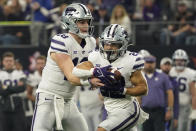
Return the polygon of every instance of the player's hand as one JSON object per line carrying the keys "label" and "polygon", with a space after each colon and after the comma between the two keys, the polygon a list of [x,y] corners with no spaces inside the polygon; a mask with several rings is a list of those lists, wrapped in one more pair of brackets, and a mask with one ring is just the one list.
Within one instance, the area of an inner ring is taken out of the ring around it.
{"label": "player's hand", "polygon": [[110,70],[112,66],[110,65],[103,67],[98,67],[94,68],[93,72],[93,76],[98,78],[102,78],[110,75],[114,75],[114,73],[112,73],[108,70]]}
{"label": "player's hand", "polygon": [[95,86],[96,87],[100,87],[105,86],[101,81],[100,79],[94,77],[94,78],[89,79],[89,81],[94,89]]}
{"label": "player's hand", "polygon": [[100,86],[100,91],[102,95],[103,96],[113,98],[125,98],[125,96],[123,92],[124,92],[124,89],[122,89],[114,90],[115,89],[110,90],[112,89],[105,86],[101,87]]}
{"label": "player's hand", "polygon": [[38,2],[34,2],[31,4],[31,8],[34,10],[38,10],[40,8],[40,4]]}
{"label": "player's hand", "polygon": [[125,84],[123,83],[120,82],[122,81],[115,81],[115,84],[111,85],[105,84],[105,85],[104,87],[100,87],[101,94],[104,96],[114,98],[125,98],[125,96],[127,89],[125,88]]}
{"label": "player's hand", "polygon": [[168,110],[165,115],[165,120],[167,121],[171,120],[172,116],[172,110]]}
{"label": "player's hand", "polygon": [[109,88],[109,91],[114,95],[116,95],[125,96],[126,92],[127,88],[126,90],[124,83],[123,85],[119,80],[118,82],[116,82],[113,86]]}
{"label": "player's hand", "polygon": [[173,123],[173,127],[176,128],[177,128],[178,124],[178,120],[176,119],[174,119]]}
{"label": "player's hand", "polygon": [[24,82],[22,81],[18,81],[17,85],[19,86],[23,86],[24,84]]}

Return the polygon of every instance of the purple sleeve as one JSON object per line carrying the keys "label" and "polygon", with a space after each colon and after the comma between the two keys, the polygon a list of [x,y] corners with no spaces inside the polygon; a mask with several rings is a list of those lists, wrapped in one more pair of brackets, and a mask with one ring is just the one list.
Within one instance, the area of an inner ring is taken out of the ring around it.
{"label": "purple sleeve", "polygon": [[169,76],[165,75],[165,88],[166,90],[170,89],[174,89],[173,88],[172,84],[169,78]]}
{"label": "purple sleeve", "polygon": [[52,9],[52,1],[51,0],[47,0],[47,2],[44,2],[44,7],[48,9],[48,10]]}
{"label": "purple sleeve", "polygon": [[155,5],[153,10],[154,16],[154,18],[152,19],[157,20],[160,18],[160,9],[156,6]]}
{"label": "purple sleeve", "polygon": [[[143,18],[145,21],[149,21],[158,20],[160,17],[160,9],[155,5],[151,8],[153,9],[149,9],[146,7],[144,7],[143,12]],[[151,18],[146,14],[150,13],[153,14],[153,18]]]}
{"label": "purple sleeve", "polygon": [[175,87],[174,88],[174,92],[173,90],[174,94],[174,105],[173,109],[174,113],[174,119],[178,119],[179,113],[179,91],[177,86]]}
{"label": "purple sleeve", "polygon": [[149,17],[147,16],[147,12],[148,12],[146,7],[144,7],[143,12],[143,19],[146,21],[150,21]]}

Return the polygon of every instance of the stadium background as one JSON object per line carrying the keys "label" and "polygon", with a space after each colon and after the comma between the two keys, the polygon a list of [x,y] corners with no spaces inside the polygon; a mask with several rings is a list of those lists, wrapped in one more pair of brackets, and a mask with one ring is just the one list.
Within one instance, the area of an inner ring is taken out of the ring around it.
{"label": "stadium background", "polygon": [[[42,55],[47,55],[47,51],[50,44],[50,39],[55,34],[61,32],[59,19],[65,6],[73,2],[80,2],[86,4],[91,11],[94,18],[94,24],[95,28],[94,35],[96,39],[106,26],[111,23],[115,23],[121,24],[126,27],[127,26],[128,32],[131,32],[132,36],[131,42],[135,44],[127,49],[138,52],[141,49],[146,49],[156,56],[158,61],[158,63],[163,56],[171,57],[174,50],[180,48],[184,49],[188,52],[190,59],[190,66],[196,68],[196,59],[195,49],[196,41],[196,31],[191,32],[186,38],[193,35],[193,40],[191,44],[189,43],[177,44],[173,41],[166,43],[161,43],[160,37],[162,30],[167,28],[170,25],[180,26],[182,24],[179,19],[185,16],[179,16],[180,14],[178,10],[179,6],[186,6],[185,14],[191,14],[191,17],[186,17],[184,23],[190,25],[196,30],[196,19],[195,15],[196,7],[196,0],[171,0],[173,1],[165,0],[116,0],[112,1],[104,0],[83,0],[79,1],[61,0],[48,0],[46,5],[46,0],[0,0],[0,55],[9,50],[14,52],[18,60],[19,58],[23,65],[25,70],[27,71],[30,63],[29,58],[34,52],[39,51]],[[120,11],[114,11],[117,5],[123,5],[117,8],[123,8],[126,12],[122,11],[121,15],[130,17],[127,23],[121,21],[124,21],[122,17],[112,20],[115,13]],[[36,2],[40,3],[38,7],[34,6]],[[38,40],[33,34],[37,34],[39,38]],[[40,32],[32,32],[36,30],[40,30]],[[41,24],[35,26],[36,22]],[[129,27],[125,24],[130,23]],[[152,7],[151,11],[147,10]],[[44,8],[45,12],[41,9]]]}

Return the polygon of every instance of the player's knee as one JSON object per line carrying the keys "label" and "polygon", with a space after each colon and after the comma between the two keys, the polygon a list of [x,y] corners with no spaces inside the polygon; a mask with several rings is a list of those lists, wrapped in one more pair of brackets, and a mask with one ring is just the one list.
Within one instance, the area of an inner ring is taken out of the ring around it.
{"label": "player's knee", "polygon": [[99,128],[98,126],[97,131],[106,131],[104,128],[100,127]]}

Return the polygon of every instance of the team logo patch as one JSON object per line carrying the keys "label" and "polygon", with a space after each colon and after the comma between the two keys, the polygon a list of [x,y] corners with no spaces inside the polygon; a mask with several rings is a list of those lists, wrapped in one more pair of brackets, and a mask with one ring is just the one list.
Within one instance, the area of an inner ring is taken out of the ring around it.
{"label": "team logo patch", "polygon": [[78,54],[78,51],[73,51],[73,54]]}
{"label": "team logo patch", "polygon": [[87,53],[89,53],[93,52],[93,50],[91,50]]}
{"label": "team logo patch", "polygon": [[96,67],[100,67],[101,65],[100,64],[96,64]]}
{"label": "team logo patch", "polygon": [[117,67],[117,70],[119,70],[123,68],[124,67]]}

